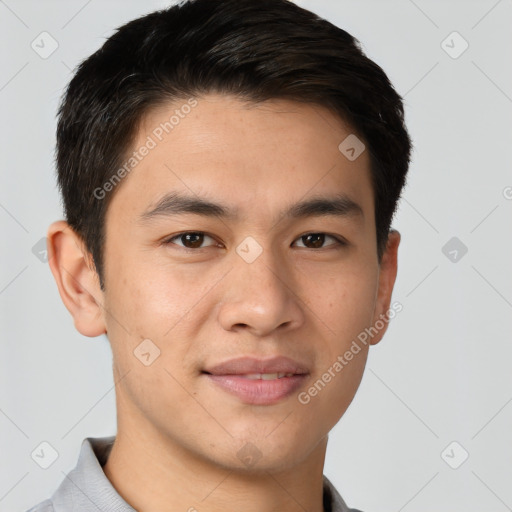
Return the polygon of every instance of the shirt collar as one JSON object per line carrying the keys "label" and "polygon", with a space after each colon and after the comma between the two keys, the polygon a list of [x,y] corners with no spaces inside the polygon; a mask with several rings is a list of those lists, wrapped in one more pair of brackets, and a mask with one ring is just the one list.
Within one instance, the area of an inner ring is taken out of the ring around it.
{"label": "shirt collar", "polygon": [[[84,511],[107,512],[136,512],[119,494],[105,475],[102,468],[105,464],[112,448],[116,436],[96,438],[85,438],[82,442],[80,453],[76,467],[70,471],[52,496],[54,512],[80,512]],[[323,502],[325,512],[351,512],[342,498],[328,478],[324,474],[323,479]]]}

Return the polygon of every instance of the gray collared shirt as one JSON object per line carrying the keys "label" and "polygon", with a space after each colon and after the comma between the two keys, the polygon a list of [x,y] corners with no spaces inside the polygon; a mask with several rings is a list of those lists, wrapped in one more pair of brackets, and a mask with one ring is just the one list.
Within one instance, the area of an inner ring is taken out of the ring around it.
{"label": "gray collared shirt", "polygon": [[[32,507],[28,512],[83,512],[87,511],[116,512],[136,512],[118,493],[104,473],[102,468],[106,462],[116,436],[100,438],[87,438],[82,441],[81,450],[76,467],[70,472],[50,498]],[[345,502],[329,480],[324,474],[323,494],[324,508],[325,512],[362,512],[355,509],[348,508]]]}

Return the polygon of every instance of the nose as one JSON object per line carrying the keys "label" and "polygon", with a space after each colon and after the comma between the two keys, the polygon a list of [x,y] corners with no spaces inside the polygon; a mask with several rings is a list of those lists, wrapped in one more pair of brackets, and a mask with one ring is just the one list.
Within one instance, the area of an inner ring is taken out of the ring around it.
{"label": "nose", "polygon": [[296,329],[304,323],[304,304],[299,295],[297,279],[298,273],[294,273],[292,268],[286,268],[286,262],[275,257],[270,249],[264,249],[254,261],[249,262],[237,254],[233,254],[234,262],[232,269],[228,274],[222,284],[222,296],[221,305],[218,311],[220,325],[227,331],[236,331],[245,330],[256,336],[261,337],[271,334],[275,330],[283,331]]}

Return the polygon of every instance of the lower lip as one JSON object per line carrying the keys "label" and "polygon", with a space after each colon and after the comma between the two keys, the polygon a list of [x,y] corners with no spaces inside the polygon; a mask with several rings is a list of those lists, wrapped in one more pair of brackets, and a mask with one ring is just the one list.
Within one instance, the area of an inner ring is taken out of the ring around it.
{"label": "lower lip", "polygon": [[269,380],[257,379],[250,379],[235,375],[213,375],[205,373],[205,375],[216,384],[226,391],[236,396],[245,403],[255,405],[272,405],[289,396],[302,386],[308,374],[295,375],[290,377],[285,377],[278,379]]}

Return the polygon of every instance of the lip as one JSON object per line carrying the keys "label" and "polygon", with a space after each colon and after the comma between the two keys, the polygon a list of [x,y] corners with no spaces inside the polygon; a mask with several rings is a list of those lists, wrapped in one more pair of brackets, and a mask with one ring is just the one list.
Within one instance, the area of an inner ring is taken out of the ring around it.
{"label": "lip", "polygon": [[245,356],[228,360],[214,366],[204,369],[205,372],[214,375],[239,375],[259,373],[282,373],[305,374],[309,373],[308,367],[304,364],[284,356],[279,356],[268,359],[262,359]]}
{"label": "lip", "polygon": [[225,391],[236,396],[244,403],[254,405],[274,405],[292,394],[302,386],[306,379],[308,374],[299,374],[288,377],[284,377],[271,380],[252,380],[240,375],[213,375],[204,373],[204,375],[215,384],[219,386]]}
{"label": "lip", "polygon": [[[255,405],[273,405],[290,396],[302,386],[309,375],[309,371],[305,365],[284,356],[264,360],[251,357],[243,357],[229,360],[204,370],[203,375],[220,388],[232,395],[237,396],[243,403]],[[264,374],[286,373],[294,375],[268,380],[247,378],[249,374]]]}

